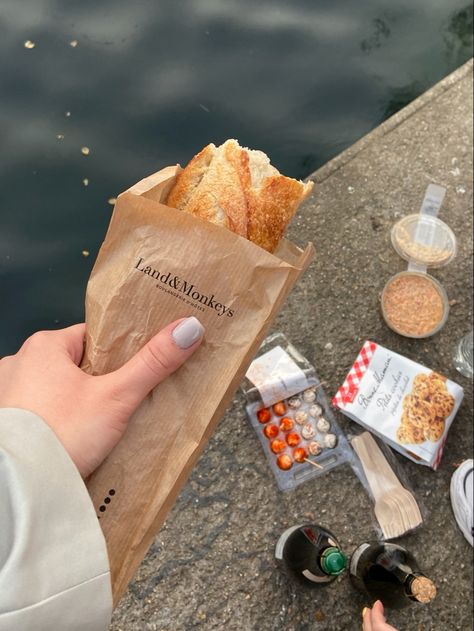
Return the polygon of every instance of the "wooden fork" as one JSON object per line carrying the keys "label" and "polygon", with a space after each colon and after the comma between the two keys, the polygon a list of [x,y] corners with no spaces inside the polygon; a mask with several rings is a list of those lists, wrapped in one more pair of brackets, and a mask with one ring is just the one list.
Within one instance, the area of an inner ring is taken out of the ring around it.
{"label": "wooden fork", "polygon": [[360,460],[375,501],[374,511],[385,538],[388,539],[400,536],[406,532],[413,529],[422,523],[422,517],[417,503],[412,493],[403,487],[372,436],[369,432],[363,432],[362,434],[353,438],[351,443]]}

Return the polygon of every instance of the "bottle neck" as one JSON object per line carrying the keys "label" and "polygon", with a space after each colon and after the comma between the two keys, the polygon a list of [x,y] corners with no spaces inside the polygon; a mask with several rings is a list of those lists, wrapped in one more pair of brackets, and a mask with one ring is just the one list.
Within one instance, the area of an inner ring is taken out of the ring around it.
{"label": "bottle neck", "polygon": [[419,572],[414,559],[400,559],[395,561],[391,554],[383,553],[378,558],[379,564],[394,575],[403,586],[406,595],[413,601],[423,603],[427,603],[434,599],[436,595],[436,588],[433,582],[428,578]]}

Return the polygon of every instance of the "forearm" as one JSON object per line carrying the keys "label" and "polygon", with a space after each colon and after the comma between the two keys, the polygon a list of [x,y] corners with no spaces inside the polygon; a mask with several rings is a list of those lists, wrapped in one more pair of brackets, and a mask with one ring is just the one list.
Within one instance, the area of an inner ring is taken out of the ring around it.
{"label": "forearm", "polygon": [[28,411],[0,407],[0,631],[10,631],[30,629],[37,631],[103,631],[109,624],[112,605],[109,568],[105,542],[91,501],[77,469],[53,432],[40,417]]}

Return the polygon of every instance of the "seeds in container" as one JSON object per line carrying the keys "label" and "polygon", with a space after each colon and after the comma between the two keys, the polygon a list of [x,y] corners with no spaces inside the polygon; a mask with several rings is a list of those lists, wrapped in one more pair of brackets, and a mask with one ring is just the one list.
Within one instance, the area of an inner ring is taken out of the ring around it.
{"label": "seeds in container", "polygon": [[295,449],[294,448],[293,454],[294,460],[299,463],[303,463],[308,456],[308,453],[304,447],[299,447]]}
{"label": "seeds in container", "polygon": [[321,444],[317,441],[311,441],[308,446],[309,451],[311,455],[317,456],[318,455],[322,452],[322,448]]}
{"label": "seeds in container", "polygon": [[312,417],[317,418],[321,416],[322,414],[322,408],[319,404],[315,404],[311,406],[309,410],[309,413]]}
{"label": "seeds in container", "polygon": [[292,467],[293,463],[291,458],[288,454],[284,454],[277,457],[277,464],[280,469],[284,470],[288,470]]}
{"label": "seeds in container", "polygon": [[305,391],[303,395],[303,398],[306,403],[312,403],[314,402],[316,398],[316,394],[314,390],[310,389],[309,389]]}
{"label": "seeds in container", "polygon": [[329,431],[330,427],[330,423],[324,417],[320,417],[317,423],[317,428],[321,433],[325,433]]}
{"label": "seeds in container", "polygon": [[288,406],[293,409],[298,409],[301,405],[301,399],[297,397],[293,397],[288,400]]}
{"label": "seeds in container", "polygon": [[295,417],[294,417],[297,424],[303,425],[307,421],[308,417],[308,414],[304,411],[300,410],[295,413]]}
{"label": "seeds in container", "polygon": [[259,422],[263,424],[268,422],[271,418],[271,413],[269,409],[267,408],[261,408],[257,413],[257,417],[259,421]]}
{"label": "seeds in container", "polygon": [[286,412],[286,406],[284,402],[278,402],[273,405],[272,408],[275,414],[279,416],[283,416]]}
{"label": "seeds in container", "polygon": [[287,432],[293,429],[294,425],[294,421],[290,418],[288,417],[284,417],[281,419],[280,426],[280,430],[284,432]]}
{"label": "seeds in container", "polygon": [[303,427],[301,432],[304,439],[312,439],[315,435],[315,430],[311,423],[306,423]]}
{"label": "seeds in container", "polygon": [[298,433],[293,432],[287,435],[286,440],[289,446],[291,447],[295,447],[301,442],[301,438]]}
{"label": "seeds in container", "polygon": [[335,447],[337,443],[337,438],[335,434],[327,434],[324,438],[324,443],[325,447],[331,449]]}
{"label": "seeds in container", "polygon": [[279,439],[274,439],[271,443],[270,447],[272,451],[276,454],[280,453],[285,450],[286,446],[286,444],[283,440]]}
{"label": "seeds in container", "polygon": [[277,425],[271,424],[264,426],[263,432],[265,436],[269,439],[273,439],[277,437],[279,433],[279,429]]}
{"label": "seeds in container", "polygon": [[422,274],[415,272],[403,272],[390,279],[383,290],[382,299],[382,311],[387,324],[397,333],[410,337],[426,337],[437,331],[445,319],[448,307],[446,297],[442,288],[436,280],[426,274]]}

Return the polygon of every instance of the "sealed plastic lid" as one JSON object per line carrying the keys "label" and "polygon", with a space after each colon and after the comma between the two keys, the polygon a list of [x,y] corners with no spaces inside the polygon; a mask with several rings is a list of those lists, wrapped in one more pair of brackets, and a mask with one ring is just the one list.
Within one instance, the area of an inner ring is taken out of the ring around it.
{"label": "sealed plastic lid", "polygon": [[321,567],[323,571],[327,574],[332,575],[338,575],[342,573],[346,568],[347,564],[347,558],[342,552],[339,548],[334,547],[330,547],[323,551],[321,558]]}
{"label": "sealed plastic lid", "polygon": [[457,252],[456,238],[449,226],[436,217],[424,214],[412,214],[403,218],[394,225],[391,232],[392,244],[399,255],[408,261],[412,261],[428,267],[442,267],[452,261]]}

